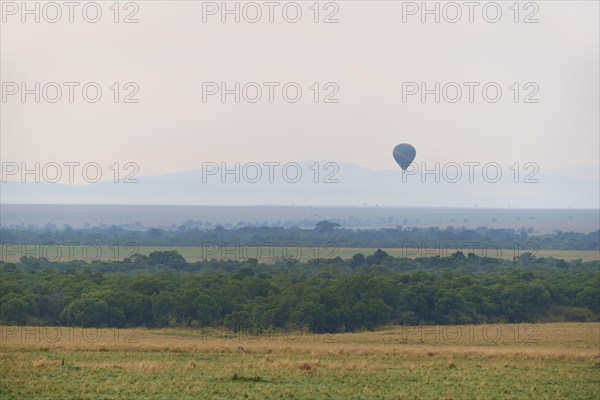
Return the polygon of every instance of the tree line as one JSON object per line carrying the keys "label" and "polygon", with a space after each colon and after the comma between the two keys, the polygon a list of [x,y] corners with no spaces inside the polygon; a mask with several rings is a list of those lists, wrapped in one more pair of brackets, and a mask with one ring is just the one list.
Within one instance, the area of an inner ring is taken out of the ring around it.
{"label": "tree line", "polygon": [[264,264],[252,259],[245,261],[208,261],[189,263],[176,251],[159,251],[146,256],[137,255],[121,262],[50,262],[43,259],[24,257],[17,263],[0,263],[0,320],[7,324],[40,324],[94,327],[180,327],[223,326],[235,330],[285,329],[290,326],[301,327],[317,332],[346,332],[376,328],[389,324],[443,324],[558,321],[598,321],[600,316],[600,263],[539,258],[531,255],[510,261],[457,252],[448,257],[400,259],[379,250],[372,255],[357,254],[350,260],[332,259],[303,262],[285,259],[271,264]]}
{"label": "tree line", "polygon": [[313,247],[316,243],[332,243],[341,248],[389,248],[422,247],[434,248],[442,244],[475,245],[481,248],[490,242],[501,249],[514,249],[518,246],[541,249],[558,250],[600,250],[600,230],[588,233],[556,231],[550,234],[534,235],[533,229],[498,229],[483,227],[472,229],[461,227],[449,227],[442,229],[438,227],[421,228],[411,227],[404,227],[373,229],[347,229],[328,221],[321,221],[312,229],[303,229],[296,227],[249,226],[227,229],[222,226],[206,229],[182,225],[177,229],[170,230],[154,228],[146,230],[130,230],[115,226],[83,228],[75,229],[68,226],[58,229],[49,227],[44,229],[7,227],[0,228],[0,236],[4,244],[94,243],[100,245],[111,245],[115,243],[133,243],[139,246],[202,246],[208,243],[215,243],[228,246],[237,244],[266,243],[293,243],[299,246]]}

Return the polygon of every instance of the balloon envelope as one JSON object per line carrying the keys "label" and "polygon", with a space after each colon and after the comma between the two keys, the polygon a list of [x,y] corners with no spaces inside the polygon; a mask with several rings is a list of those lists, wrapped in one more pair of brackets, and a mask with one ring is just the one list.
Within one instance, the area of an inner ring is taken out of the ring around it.
{"label": "balloon envelope", "polygon": [[406,143],[403,143],[396,146],[393,151],[393,156],[395,160],[401,168],[405,171],[412,162],[416,156],[416,152],[415,148],[411,145]]}

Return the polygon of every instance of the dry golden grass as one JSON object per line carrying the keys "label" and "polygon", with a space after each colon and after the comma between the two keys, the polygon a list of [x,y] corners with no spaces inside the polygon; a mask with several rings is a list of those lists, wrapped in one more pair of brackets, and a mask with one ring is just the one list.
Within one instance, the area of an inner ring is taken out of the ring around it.
{"label": "dry golden grass", "polygon": [[60,365],[61,365],[61,360],[37,359],[39,360],[32,361],[34,362],[32,363],[35,368],[45,368],[56,367]]}
{"label": "dry golden grass", "polygon": [[460,355],[484,357],[505,356],[560,359],[571,358],[576,359],[598,355],[600,346],[600,323],[547,323],[543,324],[491,324],[447,326],[395,326],[371,332],[336,334],[316,334],[301,330],[290,332],[273,332],[258,336],[240,332],[236,333],[213,328],[195,329],[190,328],[144,329],[41,327],[3,327],[0,338],[3,349],[9,348],[21,351],[47,351],[58,354],[76,351],[126,352],[216,353],[220,354],[239,353],[239,347],[243,346],[244,354],[269,354],[352,355],[367,356],[372,355],[419,356],[431,354],[441,356]]}
{"label": "dry golden grass", "polygon": [[[520,326],[508,324],[443,327],[391,327],[374,332],[328,335],[271,333],[257,338],[214,329],[129,329],[116,331],[112,329],[46,328],[44,336],[33,328],[3,327],[0,333],[0,398],[254,398],[258,399],[277,398],[445,398],[594,398],[600,380],[600,323],[553,323]],[[449,330],[464,330],[466,334],[450,342]],[[490,340],[492,331],[503,332],[495,341]]]}

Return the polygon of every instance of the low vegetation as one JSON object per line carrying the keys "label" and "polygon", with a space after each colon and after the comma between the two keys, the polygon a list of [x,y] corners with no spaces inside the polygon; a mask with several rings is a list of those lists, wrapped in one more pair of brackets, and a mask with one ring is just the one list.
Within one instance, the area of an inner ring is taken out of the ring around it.
{"label": "low vegetation", "polygon": [[78,328],[3,326],[0,338],[0,396],[4,399],[119,399],[205,398],[292,399],[322,398],[339,399],[559,399],[596,399],[600,378],[600,323],[551,323],[530,325],[394,326],[371,332],[317,335],[300,331],[260,335],[215,329],[86,329]]}

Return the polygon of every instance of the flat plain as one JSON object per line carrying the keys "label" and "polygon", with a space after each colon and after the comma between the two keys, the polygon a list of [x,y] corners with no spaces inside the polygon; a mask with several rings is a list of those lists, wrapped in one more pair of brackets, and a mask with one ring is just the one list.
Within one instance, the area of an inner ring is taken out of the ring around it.
{"label": "flat plain", "polygon": [[373,332],[334,334],[316,334],[297,329],[281,332],[243,333],[212,328],[150,329],[111,329],[1,326],[0,337],[0,398],[8,399],[317,399],[597,399],[600,385],[600,323],[548,323],[544,324],[507,324],[440,326],[393,326]]}
{"label": "flat plain", "polygon": [[[109,261],[121,261],[125,258],[136,253],[147,255],[156,251],[165,251],[176,250],[189,262],[216,259],[221,261],[228,260],[244,261],[250,258],[256,258],[262,263],[270,263],[285,257],[296,259],[300,261],[309,261],[317,258],[328,259],[339,257],[343,259],[349,259],[356,254],[372,255],[377,249],[373,248],[342,248],[322,246],[308,247],[297,246],[290,242],[284,246],[280,246],[253,244],[246,247],[242,246],[218,246],[213,244],[204,246],[138,246],[130,244],[110,246],[86,244],[72,246],[64,245],[60,246],[24,245],[19,249],[7,246],[0,246],[0,261],[7,262],[18,262],[22,255],[30,255],[47,258],[51,261],[64,262],[75,260],[82,260],[89,262],[96,260]],[[466,256],[471,250],[478,256],[484,256],[511,260],[527,251],[531,252],[537,257],[550,257],[570,261],[578,259],[585,261],[595,261],[600,260],[600,250],[532,250],[522,249],[518,251],[511,249],[471,249],[465,248],[461,250]],[[457,250],[457,248],[438,249],[398,248],[381,248],[392,256],[402,258],[431,257],[436,256],[447,257]]]}

